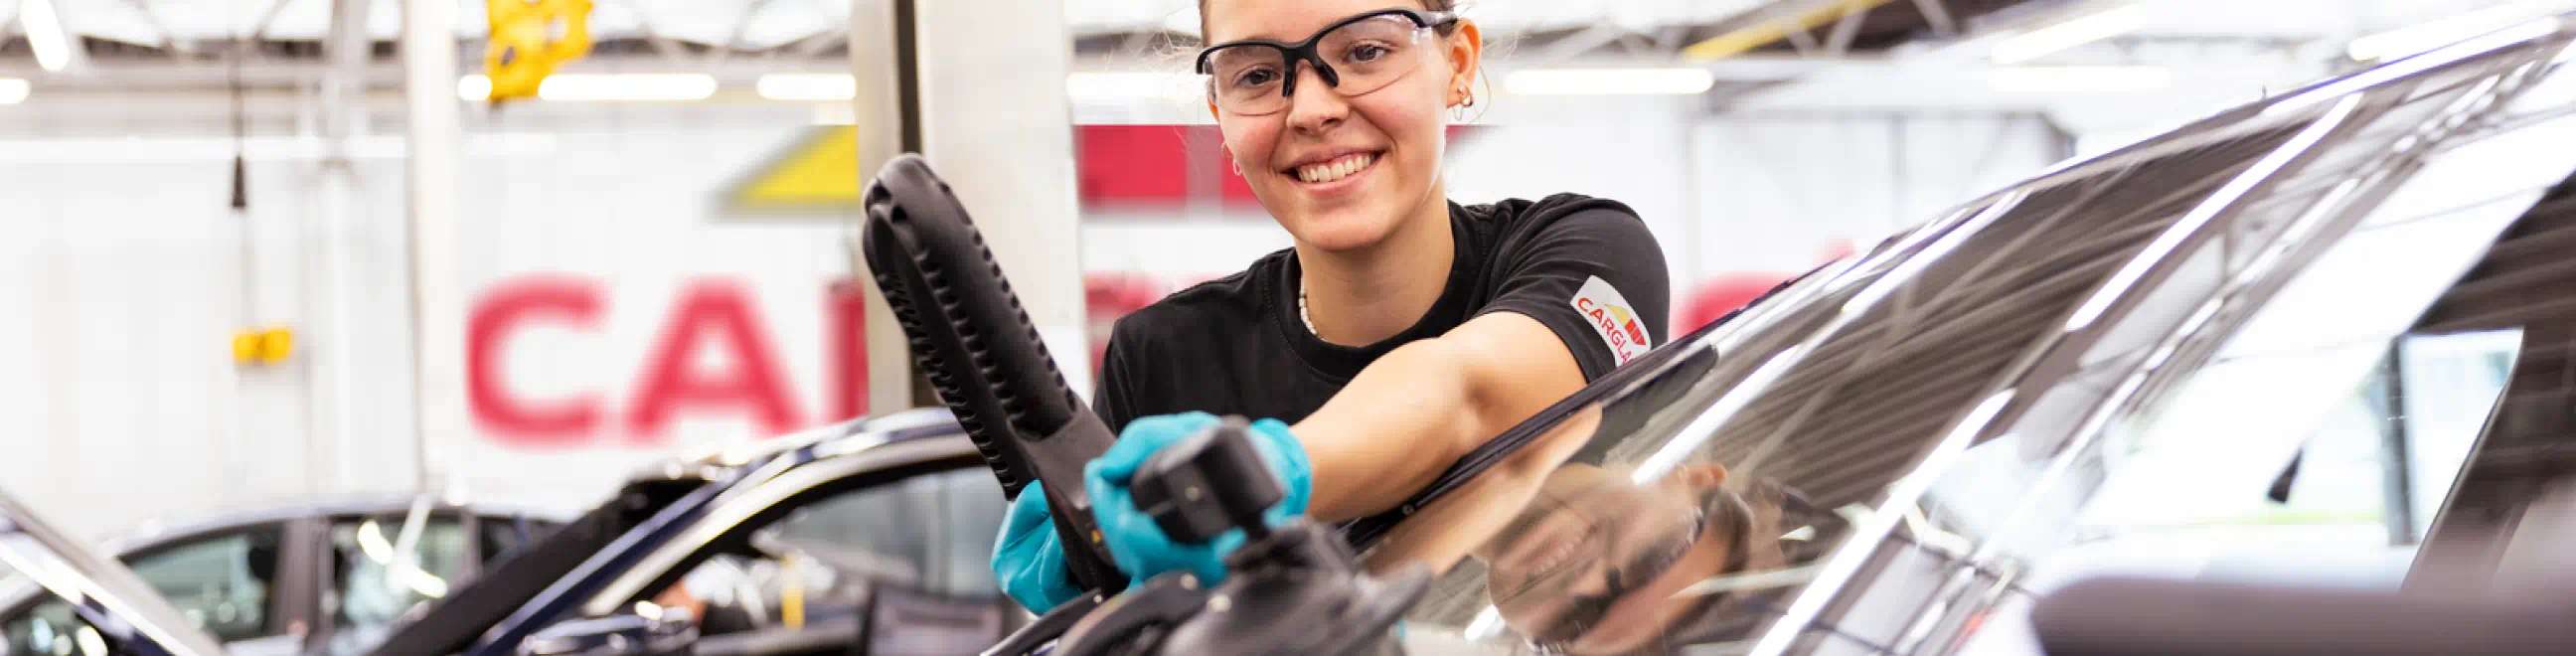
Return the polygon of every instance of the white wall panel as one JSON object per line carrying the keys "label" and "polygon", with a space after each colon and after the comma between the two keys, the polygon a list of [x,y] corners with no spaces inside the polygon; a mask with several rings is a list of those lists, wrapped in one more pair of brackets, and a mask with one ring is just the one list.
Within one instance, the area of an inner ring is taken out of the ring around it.
{"label": "white wall panel", "polygon": [[[20,134],[0,162],[0,213],[16,231],[0,248],[0,410],[0,487],[30,500],[85,535],[119,534],[146,517],[185,517],[224,507],[317,495],[409,489],[413,478],[407,282],[399,143],[361,153],[354,215],[335,225],[314,193],[313,161],[282,150],[254,158],[250,172],[255,272],[247,277],[240,262],[243,224],[228,211],[229,152],[191,146],[225,139],[218,123],[200,133],[147,135],[113,144]],[[607,310],[595,331],[558,330],[539,323],[515,340],[503,364],[512,385],[532,397],[577,390],[599,393],[611,420],[618,418],[681,286],[698,281],[731,281],[750,294],[802,421],[821,421],[826,411],[823,331],[826,287],[847,268],[841,228],[818,222],[739,222],[718,218],[717,192],[798,137],[807,113],[798,107],[690,108],[593,107],[575,118],[523,109],[479,120],[465,153],[461,274],[470,301],[498,283],[533,274],[567,274],[598,282]],[[477,434],[444,436],[446,484],[485,496],[560,505],[594,501],[637,466],[692,445],[750,437],[766,432],[747,419],[719,412],[680,416],[666,435],[637,442],[609,433],[568,448],[529,449]],[[275,324],[297,329],[297,356],[281,368],[240,368],[231,363],[228,340],[237,327]],[[318,364],[345,366],[345,400],[329,412],[309,413]],[[246,311],[241,295],[254,286],[258,303]],[[57,159],[35,153],[69,145]]]}
{"label": "white wall panel", "polygon": [[2001,187],[2057,161],[2063,154],[2054,131],[2034,116],[1951,116],[1862,115],[1809,117],[1718,117],[1700,123],[1692,133],[1698,159],[1698,268],[1684,280],[1730,271],[1803,272],[1823,260],[1838,241],[1863,250],[1893,231],[1928,220],[1966,200]]}

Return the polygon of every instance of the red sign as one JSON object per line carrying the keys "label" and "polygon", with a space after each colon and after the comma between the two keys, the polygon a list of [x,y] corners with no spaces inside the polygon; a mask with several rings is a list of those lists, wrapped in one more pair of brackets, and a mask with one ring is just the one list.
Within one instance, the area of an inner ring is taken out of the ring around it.
{"label": "red sign", "polygon": [[[697,280],[683,286],[651,344],[632,387],[620,393],[613,416],[605,391],[590,391],[549,398],[530,398],[504,385],[500,358],[509,339],[520,331],[537,326],[594,331],[605,308],[605,289],[593,279],[542,274],[510,281],[490,289],[469,313],[467,341],[468,406],[476,424],[503,442],[526,446],[551,447],[582,446],[614,431],[631,444],[661,444],[672,421],[682,414],[747,417],[768,434],[784,434],[809,422],[785,376],[769,329],[742,285],[727,279]],[[829,421],[858,415],[865,398],[864,305],[858,288],[844,284],[831,287],[825,294],[826,380],[831,384]],[[698,365],[712,359],[726,364],[714,368]]]}

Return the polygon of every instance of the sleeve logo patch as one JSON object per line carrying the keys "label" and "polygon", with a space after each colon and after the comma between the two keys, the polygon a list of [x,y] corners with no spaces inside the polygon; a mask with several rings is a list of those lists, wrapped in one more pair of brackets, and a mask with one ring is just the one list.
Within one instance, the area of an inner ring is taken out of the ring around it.
{"label": "sleeve logo patch", "polygon": [[1637,319],[1633,307],[1615,288],[1601,278],[1595,276],[1589,278],[1573,297],[1571,304],[1578,313],[1585,317],[1613,354],[1618,364],[1624,364],[1652,348],[1651,338]]}

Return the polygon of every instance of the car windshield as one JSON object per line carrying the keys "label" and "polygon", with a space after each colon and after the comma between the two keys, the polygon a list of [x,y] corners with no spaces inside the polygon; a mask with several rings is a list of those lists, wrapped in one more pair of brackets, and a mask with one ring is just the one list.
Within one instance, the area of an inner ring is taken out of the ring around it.
{"label": "car windshield", "polygon": [[[2411,551],[2450,491],[2493,405],[2565,403],[2563,381],[2505,395],[2507,381],[2561,374],[2576,281],[2565,257],[2576,222],[2559,186],[2576,164],[2566,107],[2576,102],[2559,23],[2550,20],[2276,97],[1999,191],[1807,277],[1725,325],[1629,366],[1652,368],[1591,401],[1542,417],[1532,438],[1424,504],[1367,548],[1372,570],[1428,566],[1436,583],[1405,621],[1407,641],[1447,652],[1628,653],[1715,642],[1758,652],[1909,653],[1953,650],[1981,624],[1938,609],[1994,605],[2084,541],[2137,526],[2187,524],[2260,506],[2267,486],[2297,487],[2298,462],[2318,463],[2305,486],[2333,484],[2337,451],[2357,442],[2375,450],[2389,431],[2420,433],[2404,495],[2351,521]],[[2139,472],[2203,471],[2208,485],[2179,493]],[[2411,380],[2443,380],[2442,389],[2393,407],[2387,390]],[[2557,359],[2534,362],[2529,343],[2553,343]],[[2190,515],[2148,518],[2143,508]]]}

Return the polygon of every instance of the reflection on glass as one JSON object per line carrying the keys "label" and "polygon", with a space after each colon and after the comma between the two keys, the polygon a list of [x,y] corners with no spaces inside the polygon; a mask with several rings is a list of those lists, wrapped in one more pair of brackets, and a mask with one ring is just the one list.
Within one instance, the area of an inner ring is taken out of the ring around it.
{"label": "reflection on glass", "polygon": [[323,599],[334,624],[330,652],[338,654],[358,653],[381,639],[388,628],[414,607],[444,597],[451,583],[463,574],[467,536],[457,516],[435,515],[425,517],[407,553],[399,547],[408,517],[401,515],[336,520],[331,528],[332,592]]}
{"label": "reflection on glass", "polygon": [[274,526],[182,543],[128,558],[128,564],[136,574],[198,626],[218,639],[229,642],[267,636],[272,607],[271,591],[277,571],[279,538]]}
{"label": "reflection on glass", "polygon": [[1487,566],[1487,596],[1503,623],[1542,648],[1567,653],[1620,653],[1742,638],[1783,604],[1777,587],[1724,585],[1726,581],[1811,560],[1820,533],[1834,524],[1788,489],[1768,480],[1729,485],[1726,469],[1716,464],[1691,465],[1646,483],[1633,483],[1627,469],[1572,462],[1549,475],[1530,504],[1474,556]]}

